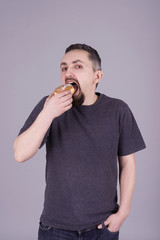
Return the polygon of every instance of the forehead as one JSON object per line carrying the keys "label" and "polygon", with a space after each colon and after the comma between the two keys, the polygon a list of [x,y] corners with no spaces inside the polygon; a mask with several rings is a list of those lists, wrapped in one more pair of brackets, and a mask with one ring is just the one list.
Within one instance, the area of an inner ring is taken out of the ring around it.
{"label": "forehead", "polygon": [[67,64],[71,64],[73,62],[77,60],[79,60],[87,64],[91,64],[91,61],[89,59],[89,55],[87,51],[81,50],[72,50],[70,51],[64,55],[61,61],[61,63],[64,62]]}

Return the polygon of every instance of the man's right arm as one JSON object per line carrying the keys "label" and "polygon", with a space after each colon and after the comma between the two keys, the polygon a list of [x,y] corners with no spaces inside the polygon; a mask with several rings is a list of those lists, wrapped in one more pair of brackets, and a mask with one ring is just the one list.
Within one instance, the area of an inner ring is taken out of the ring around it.
{"label": "man's right arm", "polygon": [[69,90],[55,95],[51,94],[46,100],[44,106],[42,110],[39,114],[36,119],[30,127],[25,131],[17,137],[14,143],[14,155],[17,162],[23,162],[29,159],[35,155],[39,148],[42,142],[44,137],[52,122],[55,118],[59,116],[72,107],[72,95]]}

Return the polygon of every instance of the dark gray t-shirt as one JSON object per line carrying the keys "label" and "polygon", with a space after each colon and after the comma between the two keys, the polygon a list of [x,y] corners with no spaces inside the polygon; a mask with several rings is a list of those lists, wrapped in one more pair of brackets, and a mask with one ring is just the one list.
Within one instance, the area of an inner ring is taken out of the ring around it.
{"label": "dark gray t-shirt", "polygon": [[[41,147],[46,143],[46,185],[44,207],[41,217],[41,221],[45,224],[53,227],[68,230],[81,230],[96,226],[107,218],[111,214],[117,211],[117,156],[125,156],[145,148],[145,144],[133,115],[127,104],[120,100],[116,99],[97,93],[99,96],[98,100],[93,105],[87,106],[73,107],[69,110],[54,120],[49,128],[43,141]],[[21,133],[27,129],[32,124],[43,107],[46,97],[44,97],[38,104],[32,112],[20,132]]]}

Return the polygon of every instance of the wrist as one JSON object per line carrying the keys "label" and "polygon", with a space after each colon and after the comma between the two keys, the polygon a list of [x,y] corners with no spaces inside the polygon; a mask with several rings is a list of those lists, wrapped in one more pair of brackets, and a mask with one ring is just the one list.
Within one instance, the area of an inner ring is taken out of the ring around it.
{"label": "wrist", "polygon": [[46,125],[51,124],[55,117],[52,115],[51,114],[50,110],[49,112],[47,108],[43,108],[38,117],[40,118],[38,119],[42,119],[39,121],[42,121],[44,125],[46,124],[48,124]]}
{"label": "wrist", "polygon": [[51,123],[56,117],[56,116],[52,110],[51,112],[51,109],[47,106],[44,108],[43,108],[40,114],[43,119],[45,119],[45,121],[47,121]]}
{"label": "wrist", "polygon": [[130,213],[129,209],[124,208],[124,209],[120,207],[117,213],[122,219],[126,219],[129,215],[129,211]]}

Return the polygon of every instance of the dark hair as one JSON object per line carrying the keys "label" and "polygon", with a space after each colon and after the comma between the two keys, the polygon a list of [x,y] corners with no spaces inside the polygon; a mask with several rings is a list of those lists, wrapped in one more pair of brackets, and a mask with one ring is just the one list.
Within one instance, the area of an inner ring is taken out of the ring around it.
{"label": "dark hair", "polygon": [[65,51],[65,53],[69,52],[69,51],[78,49],[80,50],[84,50],[88,52],[89,54],[88,58],[92,61],[93,69],[94,71],[101,70],[101,58],[99,56],[98,52],[96,50],[89,46],[85,44],[81,44],[77,43],[78,44],[73,44],[68,47]]}

